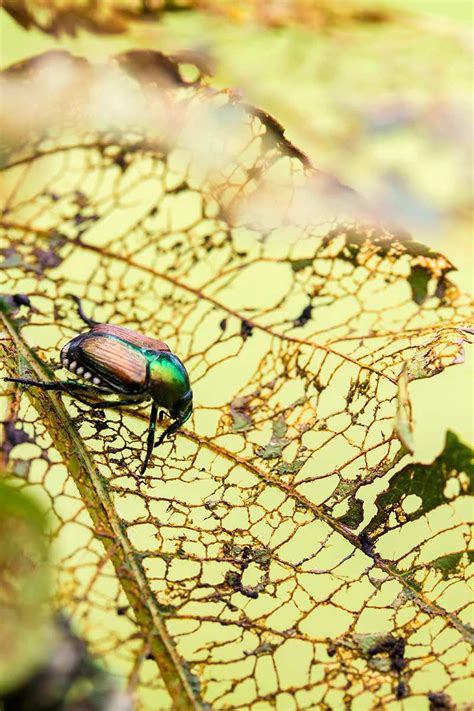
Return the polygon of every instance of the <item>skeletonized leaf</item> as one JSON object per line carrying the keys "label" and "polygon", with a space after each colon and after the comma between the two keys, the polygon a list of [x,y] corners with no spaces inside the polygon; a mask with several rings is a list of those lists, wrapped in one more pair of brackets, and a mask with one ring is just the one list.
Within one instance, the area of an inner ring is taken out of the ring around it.
{"label": "skeletonized leaf", "polygon": [[[450,260],[402,235],[371,225],[357,194],[316,170],[271,117],[242,103],[233,93],[182,82],[149,53],[133,52],[96,67],[64,54],[47,55],[13,68],[4,77],[5,95],[26,109],[4,129],[3,293],[29,295],[30,309],[20,297],[3,299],[4,361],[8,372],[52,379],[60,347],[82,327],[69,294],[82,296],[87,313],[96,320],[128,326],[165,341],[188,366],[195,397],[194,416],[174,440],[157,449],[144,479],[137,479],[145,438],[147,409],[109,410],[104,416],[69,398],[32,390],[22,396],[19,417],[34,445],[10,451],[11,470],[45,492],[58,524],[54,532],[59,560],[58,602],[72,611],[95,652],[125,673],[143,708],[284,709],[358,704],[361,709],[383,706],[400,697],[428,705],[428,694],[443,691],[461,703],[467,698],[470,631],[464,598],[449,597],[444,586],[434,585],[430,567],[410,572],[410,560],[376,549],[370,535],[374,501],[408,450],[400,425],[400,403],[409,408],[409,381],[459,362],[472,325],[470,303],[449,280]],[[466,532],[465,511],[449,503],[438,511],[440,530]],[[55,86],[57,113],[45,99],[46,87],[59,75],[63,81]],[[416,549],[430,545],[432,530],[426,525]]]}

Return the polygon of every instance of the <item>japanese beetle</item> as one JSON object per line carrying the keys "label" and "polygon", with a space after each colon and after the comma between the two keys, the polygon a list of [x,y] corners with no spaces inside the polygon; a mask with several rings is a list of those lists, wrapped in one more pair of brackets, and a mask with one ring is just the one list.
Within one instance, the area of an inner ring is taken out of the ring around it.
{"label": "japanese beetle", "polygon": [[[93,384],[83,384],[76,381],[61,381],[45,382],[21,378],[6,378],[5,380],[31,386],[37,386],[47,390],[61,390],[71,394],[76,390],[75,398],[95,409],[110,408],[152,400],[147,441],[146,455],[140,471],[141,475],[145,472],[154,447],[159,445],[190,418],[193,408],[193,396],[185,366],[163,341],[149,337],[125,327],[96,322],[85,316],[79,298],[73,297],[77,303],[80,317],[91,329],[74,337],[61,350],[61,364],[70,371]],[[174,421],[160,436],[155,445],[155,429],[159,408],[166,409]],[[77,391],[91,395],[118,394],[124,396],[120,400],[91,402],[82,398]]]}

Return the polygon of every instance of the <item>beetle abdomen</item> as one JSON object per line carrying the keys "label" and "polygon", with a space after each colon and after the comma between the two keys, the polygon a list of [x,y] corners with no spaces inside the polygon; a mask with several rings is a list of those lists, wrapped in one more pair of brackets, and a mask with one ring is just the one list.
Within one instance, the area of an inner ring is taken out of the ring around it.
{"label": "beetle abdomen", "polygon": [[61,359],[64,366],[76,374],[96,384],[106,384],[120,391],[134,393],[146,390],[147,384],[148,363],[150,358],[162,353],[170,354],[170,349],[163,341],[145,336],[125,327],[106,324],[97,324],[88,332],[75,337],[65,345],[61,352]]}
{"label": "beetle abdomen", "polygon": [[131,348],[126,344],[114,339],[101,336],[90,335],[82,341],[79,347],[81,361],[106,381],[122,385],[126,388],[142,387],[146,384],[147,368],[147,362],[145,357],[138,351]]}
{"label": "beetle abdomen", "polygon": [[117,391],[134,393],[139,392],[146,387],[147,375],[147,360],[144,354],[137,348],[113,337],[102,335],[93,335],[91,331],[77,336],[65,345],[61,352],[61,359],[64,366],[77,375],[86,379],[97,385],[107,384]]}

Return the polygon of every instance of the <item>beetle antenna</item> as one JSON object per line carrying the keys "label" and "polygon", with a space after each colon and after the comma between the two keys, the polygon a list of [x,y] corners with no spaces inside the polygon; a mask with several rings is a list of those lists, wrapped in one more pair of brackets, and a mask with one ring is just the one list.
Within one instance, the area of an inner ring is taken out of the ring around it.
{"label": "beetle antenna", "polygon": [[78,310],[78,314],[82,321],[87,324],[91,328],[99,323],[99,322],[91,318],[87,317],[83,309],[81,300],[78,296],[71,294],[71,298],[75,301]]}

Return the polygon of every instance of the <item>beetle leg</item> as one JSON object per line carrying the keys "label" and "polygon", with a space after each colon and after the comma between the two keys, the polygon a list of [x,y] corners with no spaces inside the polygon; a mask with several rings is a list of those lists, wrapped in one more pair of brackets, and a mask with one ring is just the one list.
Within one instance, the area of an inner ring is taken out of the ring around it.
{"label": "beetle leg", "polygon": [[61,390],[67,392],[75,390],[81,390],[91,394],[92,395],[99,395],[110,394],[110,390],[95,388],[87,384],[79,383],[75,381],[40,381],[24,378],[14,378],[8,377],[3,379],[8,382],[14,382],[25,385],[39,387],[45,390]]}
{"label": "beetle leg", "polygon": [[159,423],[162,423],[164,419],[165,414],[164,410],[160,410],[158,418]]}
{"label": "beetle leg", "polygon": [[153,451],[156,423],[158,411],[157,405],[153,402],[151,410],[149,425],[148,435],[147,440],[147,448],[145,458],[142,465],[140,472],[140,476],[143,475],[148,465],[148,463]]}
{"label": "beetle leg", "polygon": [[67,381],[39,381],[32,379],[23,378],[19,377],[15,378],[7,377],[3,379],[8,382],[13,382],[25,385],[32,386],[36,386],[42,389],[47,390],[64,390],[66,386],[80,385],[75,383],[70,383]]}
{"label": "beetle leg", "polygon": [[153,446],[157,447],[161,445],[165,439],[175,432],[180,428],[181,424],[181,420],[177,420],[171,424],[160,436],[157,443]]}
{"label": "beetle leg", "polygon": [[82,321],[91,328],[100,323],[86,316],[84,311],[82,305],[81,299],[75,295],[70,294],[71,298],[75,301],[78,310],[78,314]]}
{"label": "beetle leg", "polygon": [[56,381],[48,382],[22,378],[5,378],[4,380],[11,382],[16,382],[24,385],[37,386],[45,390],[53,390],[62,391],[74,396],[75,399],[85,404],[94,409],[101,409],[119,407],[125,405],[137,404],[143,401],[143,396],[135,396],[113,401],[90,402],[72,391],[77,390],[81,391],[87,395],[101,395],[110,394],[110,391],[104,390],[91,386],[73,381]]}

